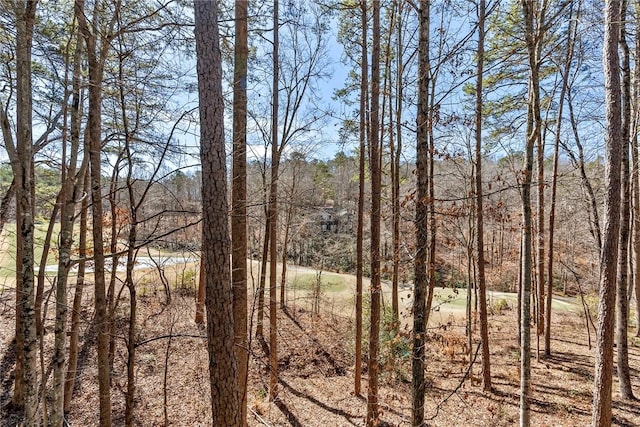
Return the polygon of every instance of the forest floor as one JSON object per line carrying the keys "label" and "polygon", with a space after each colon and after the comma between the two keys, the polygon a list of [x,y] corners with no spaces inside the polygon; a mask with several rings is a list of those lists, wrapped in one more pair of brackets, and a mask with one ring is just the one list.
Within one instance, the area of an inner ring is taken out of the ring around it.
{"label": "forest floor", "polygon": [[[291,268],[288,310],[278,312],[279,394],[275,403],[268,402],[268,348],[258,339],[252,339],[248,399],[249,426],[364,426],[367,383],[366,361],[362,381],[362,397],[354,394],[354,324],[352,276],[323,272],[327,284],[321,295],[320,314],[313,314],[309,287],[316,272]],[[490,336],[493,389],[491,393],[482,391],[480,354],[476,358],[479,332],[475,329],[471,355],[475,362],[470,372],[464,313],[447,295],[455,295],[456,301],[465,295],[448,290],[442,300],[450,300],[432,315],[428,336],[426,368],[427,385],[425,415],[430,426],[512,426],[518,424],[519,404],[519,349],[517,345],[517,312],[510,298],[497,298],[491,303]],[[168,304],[162,287],[147,284],[139,298],[135,415],[137,426],[210,426],[209,391],[205,334],[193,321],[195,291],[193,287],[174,288]],[[584,317],[576,310],[554,310],[553,323],[552,358],[535,361],[536,340],[533,336],[531,423],[536,426],[582,426],[590,424],[594,357],[589,347]],[[396,426],[409,426],[411,405],[409,335],[404,328],[397,337],[383,326],[379,399],[383,422]],[[98,400],[92,296],[87,294],[84,299],[81,358],[73,403],[68,419],[71,426],[94,426],[98,420]],[[12,391],[14,306],[15,294],[6,287],[0,295],[0,427],[14,426],[16,418],[5,409]],[[124,425],[124,395],[126,391],[126,361],[127,304],[125,298],[116,311],[115,349],[112,393],[114,426]],[[614,381],[614,426],[640,426],[640,402],[621,402]],[[640,340],[630,337],[630,362],[636,394],[640,396]],[[45,372],[49,364],[53,326],[50,319],[45,338]],[[404,306],[409,304],[411,289],[403,289]],[[265,337],[268,337],[268,312],[265,321]]]}

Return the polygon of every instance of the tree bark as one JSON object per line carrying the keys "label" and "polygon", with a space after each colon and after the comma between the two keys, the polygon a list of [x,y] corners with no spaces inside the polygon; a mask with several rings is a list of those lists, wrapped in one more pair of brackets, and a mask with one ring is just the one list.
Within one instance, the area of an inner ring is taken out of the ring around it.
{"label": "tree bark", "polygon": [[231,246],[229,236],[224,129],[221,56],[217,21],[218,1],[196,1],[194,3],[196,51],[199,97],[200,125],[200,154],[202,163],[203,233],[203,249],[206,292],[207,327],[212,418],[212,425],[241,426],[241,410],[238,398],[237,365],[234,348],[233,290],[231,281],[230,260]]}
{"label": "tree bark", "polygon": [[[80,93],[82,46],[81,37],[78,32],[76,39],[77,45],[73,61],[72,101],[70,114],[71,118],[70,145],[68,165],[63,163],[62,178],[62,188],[59,196],[60,206],[59,258],[56,285],[56,313],[55,336],[53,363],[53,393],[50,420],[50,424],[54,426],[62,426],[64,421],[65,399],[65,389],[66,385],[65,374],[68,306],[67,293],[69,274],[72,265],[71,260],[76,209],[77,203],[83,196],[82,191],[88,164],[88,157],[84,156],[79,168],[78,164],[80,151]],[[67,162],[66,138],[63,138],[63,162]],[[43,261],[40,270],[44,273],[45,266]],[[75,346],[77,350],[77,329]],[[65,110],[65,130],[67,112]]]}
{"label": "tree bark", "polygon": [[371,71],[371,122],[370,157],[369,161],[371,177],[371,246],[370,251],[371,261],[371,286],[370,290],[371,298],[369,346],[367,412],[366,422],[368,427],[378,425],[380,418],[378,402],[379,360],[378,362],[379,348],[381,297],[380,255],[381,199],[381,167],[379,117],[380,76],[380,2],[374,0],[373,9]]}
{"label": "tree bark", "polygon": [[[264,236],[260,269],[260,274],[258,292],[258,299],[256,333],[256,337],[260,339],[264,339],[264,334],[263,330],[264,326],[264,312],[265,290],[266,286],[267,262],[269,253],[270,227],[270,220],[267,203],[265,201],[265,215]],[[264,196],[266,200],[266,186],[264,190],[265,191]]]}
{"label": "tree bark", "polygon": [[[397,290],[399,278],[400,256],[400,207],[400,183],[401,179],[400,170],[402,150],[402,125],[403,103],[403,75],[404,71],[403,56],[404,50],[402,38],[402,14],[403,2],[394,0],[394,8],[397,8],[396,41],[397,58],[396,65],[396,109],[395,107],[396,143],[395,151],[393,155],[393,224],[393,261],[394,259],[393,271],[394,285],[396,298],[395,307],[396,312],[398,312]],[[399,319],[395,319],[397,323],[396,328],[399,329]]]}
{"label": "tree bark", "polygon": [[31,53],[37,1],[31,2],[19,2],[15,4],[16,28],[16,90],[17,94],[16,107],[16,147],[11,149],[7,146],[16,183],[17,252],[16,257],[16,302],[17,309],[16,322],[20,323],[16,330],[17,347],[16,358],[21,364],[15,373],[16,377],[13,402],[24,407],[24,425],[39,425],[36,361],[37,355],[37,344],[35,323],[34,288],[34,236],[35,196],[33,142]]}
{"label": "tree bark", "polygon": [[92,233],[94,249],[94,268],[95,318],[98,334],[97,340],[100,426],[105,427],[111,426],[111,407],[109,353],[109,319],[107,308],[104,267],[103,214],[101,172],[101,133],[102,85],[104,70],[104,63],[109,47],[109,40],[102,39],[99,46],[96,35],[99,31],[98,26],[100,19],[101,1],[94,2],[93,21],[90,25],[86,20],[84,0],[75,0],[75,16],[78,21],[84,40],[87,53],[89,85],[88,128],[88,139],[85,143],[89,156],[91,178],[92,222],[93,226]]}
{"label": "tree bark", "polygon": [[480,0],[478,7],[478,37],[477,60],[477,71],[475,117],[475,182],[476,210],[475,214],[476,220],[476,233],[477,269],[476,274],[479,293],[480,317],[480,334],[482,345],[483,385],[484,391],[491,391],[492,387],[491,382],[490,357],[488,326],[485,271],[484,244],[483,192],[482,179],[482,129],[483,119],[482,110],[483,106],[482,87],[484,64],[485,13],[486,9],[485,0]]}
{"label": "tree bark", "polygon": [[553,165],[551,195],[549,218],[549,238],[547,292],[545,323],[545,347],[544,352],[545,358],[551,357],[551,327],[552,305],[554,274],[554,243],[556,202],[559,161],[559,149],[563,117],[564,104],[569,82],[569,74],[573,57],[575,44],[576,30],[577,26],[573,18],[580,15],[580,2],[575,16],[572,8],[569,17],[569,26],[567,34],[567,48],[562,75],[562,85],[558,105],[558,109],[555,132]]}
{"label": "tree bark", "polygon": [[629,305],[627,288],[629,280],[628,269],[628,264],[630,225],[630,180],[629,147],[631,116],[631,77],[629,48],[626,41],[626,18],[627,0],[621,0],[620,44],[622,59],[621,67],[622,75],[621,107],[622,135],[621,174],[620,238],[618,249],[618,261],[616,302],[617,310],[616,323],[617,371],[621,397],[626,400],[633,399],[633,394],[630,375],[628,349],[628,327]]}
{"label": "tree bark", "polygon": [[246,134],[247,112],[247,78],[248,44],[247,25],[248,19],[247,8],[249,3],[245,0],[235,0],[235,44],[234,67],[233,124],[232,206],[231,225],[232,249],[232,273],[235,350],[237,361],[237,378],[240,407],[240,420],[242,425],[246,425],[247,421],[248,340],[247,285],[247,229]]}
{"label": "tree bark", "polygon": [[269,306],[270,320],[269,349],[270,371],[269,396],[272,401],[277,397],[278,371],[277,326],[277,294],[276,290],[277,282],[277,233],[278,199],[277,195],[280,154],[278,141],[279,81],[279,1],[274,0],[273,21],[273,78],[271,138],[271,179],[269,203],[269,256],[270,266],[269,271],[270,279],[269,288],[270,302]]}
{"label": "tree bark", "polygon": [[357,213],[356,262],[356,320],[355,365],[354,383],[355,393],[358,397],[361,393],[362,359],[362,341],[363,319],[362,306],[363,284],[363,269],[364,265],[363,256],[364,225],[365,171],[365,163],[367,139],[367,116],[366,112],[368,91],[368,52],[367,45],[368,35],[367,4],[366,0],[361,0],[360,4],[361,10],[361,29],[362,33],[361,46],[360,106],[359,133],[359,189]]}
{"label": "tree bark", "polygon": [[[541,119],[540,115],[539,76],[538,72],[539,62],[538,48],[541,42],[540,37],[534,27],[534,3],[527,0],[522,0],[525,29],[525,35],[528,54],[529,76],[529,88],[527,120],[527,128],[524,170],[522,172],[521,192],[523,216],[523,238],[521,322],[521,337],[520,341],[521,357],[520,418],[520,427],[526,427],[530,426],[531,363],[530,345],[531,335],[531,288],[533,271],[532,240],[531,184],[533,169],[533,152],[536,142],[540,140],[540,129]],[[542,20],[538,18],[538,26]]]}
{"label": "tree bark", "polygon": [[[636,326],[636,337],[640,337],[640,180],[639,176],[640,172],[640,157],[638,151],[638,135],[635,130],[633,136],[630,140],[632,155],[632,163],[633,171],[632,175],[633,201],[633,250],[635,257],[633,260],[633,275],[635,298]],[[637,100],[640,95],[640,67],[634,66],[633,93],[633,99],[632,108],[634,109],[632,129],[637,130],[639,127],[638,123],[640,116],[640,102]],[[636,31],[635,50],[635,57],[640,59],[640,31]],[[636,28],[640,23],[640,4],[636,1],[634,5],[636,20]]]}
{"label": "tree bark", "polygon": [[87,228],[89,203],[88,194],[90,190],[90,174],[88,168],[84,172],[84,193],[81,207],[79,237],[78,255],[80,259],[75,288],[71,320],[71,326],[67,374],[65,383],[64,398],[64,413],[70,410],[77,371],[80,318],[80,313],[82,309],[82,297],[85,284],[86,259],[87,251]]}
{"label": "tree bark", "polygon": [[604,427],[612,425],[612,384],[616,281],[616,268],[618,254],[620,207],[620,185],[622,144],[622,134],[620,80],[620,72],[618,48],[620,29],[620,0],[606,0],[605,7],[603,60],[605,84],[605,112],[606,116],[605,137],[606,149],[605,184],[605,224],[600,266],[600,281],[598,315],[598,325],[596,335],[596,353],[594,383],[594,392],[592,412],[592,427]]}
{"label": "tree bark", "polygon": [[418,99],[417,122],[416,161],[416,173],[417,177],[415,209],[416,253],[414,260],[413,330],[412,361],[412,426],[419,427],[424,426],[425,382],[425,338],[427,314],[426,309],[426,301],[428,281],[427,269],[428,233],[427,227],[429,190],[428,185],[428,133],[428,110],[430,71],[429,65],[430,5],[429,0],[420,0],[418,62]]}

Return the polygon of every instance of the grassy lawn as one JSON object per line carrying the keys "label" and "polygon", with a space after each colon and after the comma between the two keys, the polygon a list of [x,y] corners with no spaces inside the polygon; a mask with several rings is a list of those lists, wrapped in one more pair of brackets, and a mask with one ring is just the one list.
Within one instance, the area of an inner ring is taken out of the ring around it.
{"label": "grassy lawn", "polygon": [[[466,289],[436,288],[434,296],[433,306],[440,305],[442,309],[451,310],[465,310],[467,293]],[[517,308],[517,294],[513,293],[495,292],[489,291],[487,294],[487,302],[489,307],[495,304],[501,304],[503,300],[509,307],[513,309]],[[569,311],[576,312],[582,310],[579,302],[575,298],[559,297],[553,297],[552,308],[555,311]]]}
{"label": "grassy lawn", "polygon": [[[16,229],[15,223],[6,223],[0,237],[0,278],[6,278],[15,279]],[[40,223],[35,225],[35,233],[34,244],[36,266],[38,265],[42,255],[43,245],[46,235],[48,224],[44,223]],[[56,262],[55,254],[52,250],[49,254],[48,265]],[[56,242],[59,229],[59,225],[55,224],[54,233],[51,241]]]}
{"label": "grassy lawn", "polygon": [[[321,273],[321,290],[324,292],[339,292],[344,291],[347,287],[345,279],[339,275],[328,273]],[[302,290],[309,291],[313,289],[316,284],[317,278],[315,274],[307,273],[300,274],[296,274],[290,281],[292,287],[298,290]]]}

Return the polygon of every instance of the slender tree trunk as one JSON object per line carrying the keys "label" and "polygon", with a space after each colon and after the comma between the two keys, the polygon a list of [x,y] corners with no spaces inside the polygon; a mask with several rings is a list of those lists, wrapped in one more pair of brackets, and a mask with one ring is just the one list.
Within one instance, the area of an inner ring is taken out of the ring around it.
{"label": "slender tree trunk", "polygon": [[[15,182],[15,178],[12,178],[12,180],[4,195],[0,201],[0,235],[1,235],[7,220],[9,209],[11,202],[15,197],[16,187]],[[1,113],[3,117],[6,117],[6,113]]]}
{"label": "slender tree trunk", "polygon": [[595,195],[595,191],[587,174],[585,160],[584,152],[578,127],[578,121],[575,115],[573,105],[573,98],[572,91],[568,89],[567,96],[568,102],[569,116],[574,136],[574,141],[578,151],[578,158],[576,159],[572,152],[568,149],[567,152],[579,170],[581,178],[581,183],[586,195],[589,211],[589,218],[590,232],[594,238],[599,254],[602,250],[602,236],[599,215],[599,204]]}
{"label": "slender tree trunk", "polygon": [[606,153],[605,182],[605,225],[600,267],[600,281],[598,315],[598,325],[596,335],[596,352],[592,417],[592,427],[604,427],[612,425],[612,384],[616,281],[616,272],[619,240],[621,159],[623,146],[622,135],[620,80],[620,72],[618,48],[620,29],[620,0],[606,0],[605,5],[605,22],[603,55],[605,86],[605,104],[606,122],[605,131]]}
{"label": "slender tree trunk", "polygon": [[[393,273],[395,288],[397,289],[399,277],[400,255],[400,183],[401,177],[400,170],[402,150],[402,121],[403,99],[403,74],[404,70],[403,57],[404,50],[402,36],[402,8],[403,2],[394,0],[394,6],[397,10],[396,41],[397,60],[396,67],[396,109],[395,107],[396,143],[395,152],[393,155],[393,224],[393,235],[394,243],[393,252],[394,262]],[[398,310],[397,303],[396,297],[396,310]],[[399,329],[399,320],[397,326]]]}
{"label": "slender tree trunk", "polygon": [[203,325],[205,320],[204,315],[205,293],[206,284],[205,273],[205,262],[204,251],[201,246],[201,254],[199,276],[198,287],[196,297],[196,304],[195,323],[198,325]]}
{"label": "slender tree trunk", "polygon": [[258,293],[257,323],[256,328],[256,337],[260,339],[264,339],[263,325],[264,323],[264,307],[267,269],[268,262],[270,233],[270,219],[267,206],[265,210],[265,219],[264,239],[263,243],[261,263]]}
{"label": "slender tree trunk", "polygon": [[[640,163],[638,151],[638,122],[640,118],[640,103],[638,99],[640,95],[640,67],[636,65],[634,68],[633,91],[633,99],[632,108],[634,109],[632,131],[632,135],[630,142],[632,153],[632,157],[633,171],[632,175],[633,201],[633,251],[635,256],[633,260],[633,276],[635,296],[636,330],[636,337],[640,337],[640,177]],[[636,31],[635,50],[635,57],[640,59],[640,31]],[[636,20],[636,28],[640,23],[640,3],[636,1],[634,5]]]}
{"label": "slender tree trunk", "polygon": [[74,387],[77,374],[78,352],[80,321],[80,315],[82,308],[82,298],[85,281],[86,262],[85,260],[87,253],[87,228],[89,201],[87,196],[90,190],[90,173],[87,168],[84,172],[84,193],[81,207],[79,237],[78,255],[80,259],[78,270],[72,310],[69,349],[68,366],[64,394],[64,412],[66,413],[70,410]]}
{"label": "slender tree trunk", "polygon": [[359,396],[361,392],[362,358],[362,338],[363,320],[362,305],[363,283],[363,268],[364,212],[365,162],[366,152],[367,118],[366,111],[368,91],[368,56],[367,42],[368,38],[367,19],[367,0],[360,0],[362,36],[361,45],[362,50],[361,57],[360,103],[359,140],[359,181],[358,210],[356,248],[356,332],[355,355],[355,369],[354,380],[355,394]]}
{"label": "slender tree trunk", "polygon": [[[282,243],[281,266],[280,295],[280,308],[285,311],[286,307],[287,263],[291,225],[294,214],[294,205],[290,202],[287,207],[286,214],[284,235]],[[293,179],[290,201],[292,201],[295,193],[295,176]]]}
{"label": "slender tree trunk", "polygon": [[[125,426],[130,427],[134,426],[134,418],[133,416],[135,393],[136,388],[135,379],[136,337],[137,333],[136,325],[137,305],[137,297],[136,288],[133,275],[133,271],[135,264],[136,251],[135,247],[137,232],[137,217],[136,210],[131,203],[130,218],[130,227],[128,235],[128,242],[126,272],[125,285],[129,291],[130,304],[129,311],[129,319],[127,343],[127,388],[125,400]],[[129,177],[128,187],[130,194],[130,201],[133,202],[133,186]]]}
{"label": "slender tree trunk", "polygon": [[621,181],[620,234],[618,261],[616,303],[617,308],[616,325],[617,369],[621,398],[628,400],[633,399],[633,394],[630,375],[628,349],[628,326],[629,304],[627,293],[627,288],[629,280],[628,271],[628,256],[630,228],[630,181],[629,144],[631,120],[631,77],[629,48],[626,41],[626,34],[627,0],[621,0],[620,46],[622,55],[621,69],[622,73],[622,91],[621,95],[622,121]]}
{"label": "slender tree trunk", "polygon": [[124,148],[120,148],[119,152],[113,168],[107,198],[110,211],[110,238],[109,247],[111,263],[109,275],[109,283],[107,289],[107,310],[109,329],[109,369],[113,372],[113,368],[115,353],[115,320],[116,298],[116,285],[118,281],[118,270],[120,259],[118,248],[119,239],[123,221],[122,215],[117,194],[119,190],[120,182],[120,172],[123,167],[121,163],[125,161],[126,154]]}
{"label": "slender tree trunk", "polygon": [[[127,106],[125,93],[121,85],[119,91],[122,125],[124,136],[124,152],[127,164],[126,184],[128,199],[128,221],[129,227],[127,239],[126,264],[125,280],[124,285],[129,290],[129,315],[127,343],[127,386],[125,400],[125,426],[130,427],[134,426],[134,402],[136,389],[135,376],[136,345],[137,327],[137,298],[136,285],[134,279],[134,270],[137,252],[136,248],[138,220],[138,205],[134,188],[134,180],[133,175],[134,165],[132,152],[133,136],[130,130],[129,120],[127,114]],[[121,55],[118,62],[118,77],[120,81],[124,81],[124,69]],[[112,282],[117,273],[117,257],[113,256]],[[117,249],[116,233],[112,233],[112,255]],[[111,328],[114,329],[114,307],[111,307]],[[112,206],[112,228],[115,223],[114,204]],[[109,289],[112,296],[115,292],[115,283],[113,289]],[[115,195],[115,191],[111,191],[110,196]],[[141,197],[141,203],[144,199],[144,192]],[[110,352],[112,361],[114,352]]]}
{"label": "slender tree trunk", "polygon": [[[56,197],[43,243],[43,248],[40,260],[36,283],[35,300],[35,317],[36,333],[38,337],[43,337],[43,323],[47,313],[42,313],[42,308],[44,296],[45,276],[45,272],[48,256],[51,250],[51,242],[55,225],[56,225],[61,203],[62,203],[63,192],[61,189]],[[65,173],[61,173],[61,185],[64,185]]]}
{"label": "slender tree trunk", "polygon": [[[520,401],[520,427],[526,427],[530,425],[531,364],[531,328],[530,324],[531,316],[531,297],[533,265],[532,241],[531,185],[533,169],[533,150],[541,136],[540,128],[541,120],[540,114],[539,77],[538,71],[539,63],[538,48],[541,42],[540,36],[534,28],[535,14],[533,2],[523,0],[522,4],[524,17],[525,33],[529,64],[529,94],[527,120],[527,131],[524,169],[522,175],[521,191],[523,214],[523,249],[522,272],[522,287],[521,342],[521,378]],[[542,20],[538,18],[538,25],[542,25]]]}
{"label": "slender tree trunk", "polygon": [[381,200],[381,166],[379,122],[380,70],[380,5],[379,1],[373,1],[373,8],[371,72],[371,122],[370,157],[369,161],[371,177],[371,246],[370,250],[371,258],[371,285],[370,289],[371,299],[369,345],[367,414],[366,421],[368,426],[377,426],[380,420],[378,408],[379,354],[380,318],[381,300],[380,252]]}
{"label": "slender tree trunk", "polygon": [[225,147],[224,139],[221,51],[219,45],[217,1],[196,1],[194,2],[195,12],[195,31],[200,109],[200,139],[203,180],[202,188],[203,208],[203,252],[205,263],[207,326],[212,418],[212,426],[242,426],[237,381],[237,365],[234,347],[233,293],[230,267],[231,244],[229,238]]}
{"label": "slender tree trunk", "polygon": [[[548,263],[547,294],[545,321],[546,326],[545,331],[545,348],[544,352],[545,358],[551,358],[551,327],[552,305],[554,274],[554,243],[555,221],[556,203],[559,159],[559,149],[563,117],[564,103],[568,87],[570,70],[574,51],[575,41],[576,24],[573,18],[574,17],[573,6],[569,6],[572,7],[569,18],[569,27],[567,35],[567,47],[566,56],[562,73],[562,85],[558,103],[558,109],[555,132],[552,180],[549,220],[549,240]],[[580,16],[580,1],[578,7],[577,16]]]}
{"label": "slender tree trunk", "polygon": [[[391,75],[391,42],[393,35],[393,29],[396,25],[397,7],[394,0],[389,21],[389,32],[385,50],[384,91],[382,114],[385,115],[385,99],[388,98],[389,102],[389,120],[388,129],[391,184],[391,212],[392,246],[392,326],[393,330],[397,333],[399,329],[399,299],[398,295],[399,253],[399,219],[398,221],[399,211],[398,193],[396,190],[396,185],[398,174],[396,168],[396,154],[393,123],[395,117],[393,103],[393,79]],[[385,125],[381,122],[381,129],[384,130]],[[381,142],[383,137],[381,132]]]}
{"label": "slender tree trunk", "polygon": [[[536,343],[536,359],[539,360],[541,350],[540,341],[540,337],[544,335],[545,325],[545,284],[546,280],[545,273],[545,205],[544,195],[545,191],[544,170],[544,162],[545,140],[538,130],[537,141],[537,206],[537,256],[536,260],[537,266],[536,284],[537,288],[537,318],[536,322],[537,326]],[[536,129],[541,129],[542,125],[542,121],[539,115],[536,118]]]}
{"label": "slender tree trunk", "polygon": [[234,79],[233,140],[232,199],[231,233],[232,237],[232,272],[235,349],[238,367],[237,378],[241,415],[241,424],[246,425],[247,417],[248,342],[247,281],[247,201],[246,134],[247,112],[247,78],[248,44],[247,26],[248,20],[248,0],[235,0],[235,28]]}
{"label": "slender tree trunk", "polygon": [[[67,330],[67,289],[69,273],[71,268],[71,255],[73,240],[76,206],[81,197],[88,163],[88,157],[84,157],[79,169],[77,165],[80,149],[80,116],[79,105],[82,50],[81,38],[78,33],[77,39],[79,42],[74,57],[73,84],[72,88],[73,96],[71,110],[71,122],[69,164],[62,163],[62,187],[59,197],[61,206],[60,211],[59,256],[56,286],[56,310],[55,337],[53,361],[53,380],[52,407],[50,421],[51,426],[62,426],[64,420],[66,344]],[[63,162],[67,162],[66,136],[63,137]],[[66,120],[67,112],[65,111],[65,123],[63,135],[66,135]],[[41,263],[41,271],[44,271],[44,263]]]}
{"label": "slender tree trunk", "polygon": [[101,159],[101,126],[102,88],[104,65],[110,45],[111,38],[104,35],[99,44],[96,35],[99,31],[103,34],[111,34],[111,29],[98,29],[100,20],[102,2],[98,1],[94,2],[93,21],[90,25],[85,14],[85,0],[75,0],[75,16],[78,21],[85,43],[88,62],[89,94],[88,119],[88,139],[85,144],[89,157],[91,176],[91,189],[94,256],[94,286],[97,334],[98,374],[100,411],[100,427],[106,427],[111,426],[111,405],[109,357],[109,319],[106,296],[103,228],[102,223],[103,217]]}
{"label": "slender tree trunk", "polygon": [[480,318],[480,335],[482,343],[483,387],[484,391],[491,391],[490,351],[489,346],[488,323],[486,291],[484,247],[483,189],[482,184],[482,127],[483,121],[482,110],[483,106],[482,87],[484,64],[485,13],[486,7],[485,0],[480,0],[478,7],[478,33],[477,66],[476,98],[475,113],[475,181],[476,209],[475,213],[476,221],[476,250],[477,268],[476,275],[479,292]]}
{"label": "slender tree trunk", "polygon": [[280,153],[278,141],[279,81],[279,0],[274,0],[273,21],[273,85],[272,118],[271,129],[272,133],[271,142],[271,179],[269,205],[269,241],[269,256],[270,266],[269,270],[270,282],[269,292],[270,298],[269,310],[270,316],[269,352],[270,370],[269,397],[272,401],[277,397],[278,371],[277,326],[277,295],[276,291],[277,281],[276,269],[277,265],[277,253],[278,199],[277,195]]}
{"label": "slender tree trunk", "polygon": [[436,79],[430,77],[430,82],[431,90],[427,120],[428,126],[428,140],[429,150],[428,173],[428,185],[429,189],[428,202],[429,243],[428,254],[428,289],[426,305],[426,322],[427,326],[431,312],[436,282],[435,266],[436,262],[436,234],[437,230],[435,212],[435,188],[434,184],[435,168],[435,143],[433,131],[434,116],[436,109],[436,100],[435,95]]}
{"label": "slender tree trunk", "polygon": [[427,316],[426,307],[426,301],[428,281],[427,269],[428,233],[427,227],[429,190],[428,185],[428,133],[428,111],[430,68],[429,63],[430,2],[426,0],[421,0],[420,5],[419,23],[418,68],[418,104],[417,117],[416,166],[417,184],[415,223],[416,235],[416,254],[414,260],[413,331],[412,362],[412,426],[419,427],[424,425],[425,384],[425,337]]}

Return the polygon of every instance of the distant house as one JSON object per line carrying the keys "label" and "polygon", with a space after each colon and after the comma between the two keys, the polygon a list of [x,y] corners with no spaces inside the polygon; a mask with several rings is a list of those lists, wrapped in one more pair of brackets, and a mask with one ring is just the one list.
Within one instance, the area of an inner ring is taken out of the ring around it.
{"label": "distant house", "polygon": [[320,225],[320,231],[337,233],[350,231],[352,228],[351,214],[346,210],[335,211],[334,206],[323,206],[316,208],[317,210],[315,214],[317,223]]}

